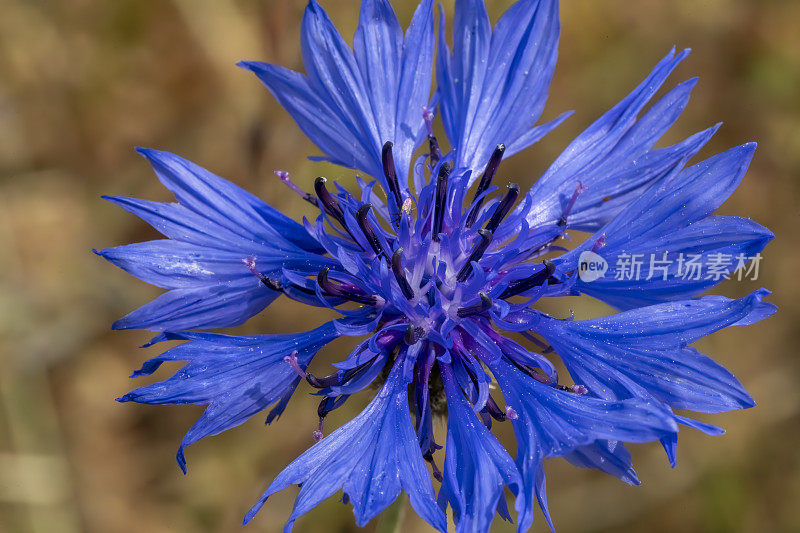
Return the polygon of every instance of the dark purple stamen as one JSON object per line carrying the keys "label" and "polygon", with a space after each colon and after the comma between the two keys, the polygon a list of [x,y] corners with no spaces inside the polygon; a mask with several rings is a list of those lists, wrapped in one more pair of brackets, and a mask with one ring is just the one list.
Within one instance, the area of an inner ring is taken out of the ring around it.
{"label": "dark purple stamen", "polygon": [[306,201],[310,203],[316,207],[318,207],[319,203],[317,199],[312,195],[304,191],[293,182],[292,181],[288,172],[280,170],[276,170],[274,173],[285,185],[300,196]]}
{"label": "dark purple stamen", "polygon": [[487,224],[486,229],[495,232],[502,221],[507,215],[516,201],[520,190],[518,185],[513,183],[508,185],[508,191],[495,210],[491,218]]}
{"label": "dark purple stamen", "polygon": [[430,163],[431,167],[435,167],[441,159],[442,155],[441,150],[439,146],[437,138],[433,135],[429,135],[428,138],[430,154]]}
{"label": "dark purple stamen", "polygon": [[505,421],[507,417],[506,413],[500,409],[490,394],[485,407],[487,411],[493,418],[499,422]]}
{"label": "dark purple stamen", "polygon": [[385,176],[391,193],[394,197],[394,201],[398,211],[401,209],[402,203],[401,195],[393,154],[393,144],[391,141],[387,141],[382,148],[382,163]]}
{"label": "dark purple stamen", "polygon": [[431,465],[433,477],[438,481],[441,482],[443,481],[443,476],[441,472],[437,466],[434,460],[433,456],[431,452],[427,452],[424,456],[424,459]]}
{"label": "dark purple stamen", "polygon": [[409,324],[406,332],[404,338],[405,343],[409,345],[413,345],[417,343],[425,335],[425,331],[423,328],[412,325],[414,324]]}
{"label": "dark purple stamen", "polygon": [[322,400],[319,405],[317,411],[319,422],[318,429],[313,432],[314,440],[318,442],[323,438],[324,420],[327,415],[332,411],[342,406],[349,397],[349,395],[341,395],[335,398],[331,397],[327,397]]}
{"label": "dark purple stamen", "polygon": [[318,377],[306,371],[305,377],[306,381],[313,387],[319,389],[323,389],[337,385],[339,383],[339,379],[338,372],[332,374],[327,376],[322,377]]}
{"label": "dark purple stamen", "polygon": [[423,117],[426,126],[428,137],[430,157],[430,167],[434,169],[441,159],[442,155],[438,142],[433,132],[433,122],[435,115],[429,108],[423,108]]}
{"label": "dark purple stamen", "polygon": [[459,308],[457,311],[457,316],[461,318],[483,313],[491,309],[493,304],[491,298],[486,294],[480,291],[479,295],[481,302],[478,304],[472,306]]}
{"label": "dark purple stamen", "polygon": [[547,376],[539,372],[533,368],[527,365],[522,364],[518,362],[513,359],[510,359],[511,363],[517,368],[524,373],[530,377],[543,384],[552,385],[553,381]]}
{"label": "dark purple stamen", "polygon": [[478,415],[481,421],[487,429],[492,430],[492,417],[485,408],[478,412]]}
{"label": "dark purple stamen", "polygon": [[324,389],[345,383],[361,374],[373,364],[374,360],[369,361],[343,372],[341,378],[338,371],[326,376],[318,377],[306,371],[304,377],[312,387],[319,389]]}
{"label": "dark purple stamen", "polygon": [[392,256],[391,267],[396,280],[404,296],[408,300],[412,300],[414,297],[414,292],[406,277],[404,268],[402,266],[402,257],[403,249],[399,247]]}
{"label": "dark purple stamen", "polygon": [[520,332],[521,335],[535,344],[542,350],[541,353],[543,355],[554,352],[554,348],[548,344],[544,343],[529,332]]}
{"label": "dark purple stamen", "polygon": [[501,298],[505,299],[515,295],[520,294],[543,284],[555,272],[555,264],[548,260],[545,260],[543,269],[528,278],[514,282],[501,294]]}
{"label": "dark purple stamen", "polygon": [[323,177],[317,177],[314,184],[315,191],[320,203],[325,211],[339,222],[342,226],[346,227],[346,225],[342,209],[338,201],[328,190],[326,186],[327,179]]}
{"label": "dark purple stamen", "polygon": [[336,398],[332,397],[326,397],[321,400],[318,406],[317,412],[320,419],[324,419],[334,408]]}
{"label": "dark purple stamen", "polygon": [[478,262],[483,255],[491,242],[493,235],[491,231],[484,229],[478,231],[481,240],[476,244],[466,262],[458,273],[457,278],[457,282],[464,282],[469,276],[472,271],[472,262]]}
{"label": "dark purple stamen", "polygon": [[435,193],[434,218],[432,230],[432,239],[437,242],[439,241],[439,235],[442,230],[446,205],[448,181],[452,167],[452,163],[444,163],[440,168],[437,179]]}
{"label": "dark purple stamen", "polygon": [[362,232],[368,241],[374,252],[378,256],[382,255],[387,256],[374,229],[367,218],[372,205],[367,203],[358,208],[356,215],[356,220]]}
{"label": "dark purple stamen", "polygon": [[283,287],[280,281],[270,278],[257,270],[255,260],[254,258],[246,258],[241,260],[251,273],[259,279],[265,286],[274,291],[283,292]]}
{"label": "dark purple stamen", "polygon": [[506,148],[504,144],[499,144],[495,149],[482,176],[475,194],[474,204],[469,214],[465,223],[465,227],[471,227],[477,218],[485,197],[481,197],[484,192],[489,188],[498,168],[504,154]]}
{"label": "dark purple stamen", "polygon": [[318,273],[317,280],[318,284],[323,291],[328,294],[333,296],[342,298],[367,305],[374,305],[377,303],[377,299],[373,296],[368,296],[354,292],[334,283],[328,279],[329,268],[326,267]]}

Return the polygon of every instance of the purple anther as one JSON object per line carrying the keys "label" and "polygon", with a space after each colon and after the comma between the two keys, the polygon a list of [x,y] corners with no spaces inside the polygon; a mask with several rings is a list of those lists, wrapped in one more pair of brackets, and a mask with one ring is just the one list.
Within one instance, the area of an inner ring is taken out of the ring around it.
{"label": "purple anther", "polygon": [[404,268],[402,266],[402,259],[403,249],[399,247],[392,256],[391,265],[392,271],[397,282],[404,296],[407,300],[412,300],[414,297],[414,292],[406,277]]}
{"label": "purple anther", "polygon": [[327,213],[339,222],[342,226],[346,227],[346,225],[342,209],[338,201],[328,190],[326,186],[327,179],[323,177],[317,177],[314,184],[316,194],[323,209]]}
{"label": "purple anther", "polygon": [[312,195],[302,190],[302,189],[292,182],[290,175],[287,171],[277,170],[273,172],[284,184],[306,201],[313,205],[318,207],[319,203],[317,199]]}
{"label": "purple anther", "polygon": [[383,146],[382,151],[382,163],[385,177],[392,196],[394,197],[394,201],[398,211],[400,210],[402,203],[401,194],[393,154],[393,144],[391,141],[387,141]]}
{"label": "purple anther", "polygon": [[517,412],[511,407],[510,406],[506,406],[506,417],[511,420],[517,420],[519,416]]}
{"label": "purple anther", "polygon": [[535,287],[540,286],[555,272],[555,266],[553,262],[548,260],[543,261],[544,268],[535,274],[525,279],[517,281],[512,284],[499,296],[504,299],[523,293]]}
{"label": "purple anther", "polygon": [[323,291],[329,295],[342,298],[367,305],[376,305],[377,301],[376,297],[357,293],[354,291],[334,283],[328,279],[329,269],[326,267],[318,273],[317,280],[318,284]]}
{"label": "purple anther", "polygon": [[372,205],[367,203],[361,206],[360,206],[356,213],[356,219],[359,226],[377,257],[382,255],[388,258],[374,229],[367,218]]}
{"label": "purple anther", "polygon": [[567,206],[558,222],[558,226],[566,226],[568,217],[572,211],[577,200],[580,195],[589,188],[585,186],[578,180],[577,185]]}
{"label": "purple anther", "polygon": [[300,367],[297,357],[298,351],[294,350],[289,356],[284,357],[284,361],[288,363],[301,379],[305,379],[307,376],[306,372]]}
{"label": "purple anther", "polygon": [[495,210],[491,218],[487,224],[486,229],[495,232],[504,218],[507,216],[517,199],[520,189],[518,185],[513,183],[508,185],[508,191]]}
{"label": "purple anther", "polygon": [[423,328],[409,324],[404,337],[404,342],[409,345],[414,345],[422,339],[426,332]]}
{"label": "purple anther", "polygon": [[256,266],[256,258],[252,257],[242,259],[242,261],[248,270],[262,282],[267,287],[272,290],[281,292],[283,291],[283,287],[280,281],[270,278],[259,271]]}
{"label": "purple anther", "polygon": [[495,149],[482,176],[475,194],[472,208],[468,215],[467,219],[465,223],[465,227],[471,227],[476,220],[484,200],[483,193],[489,188],[498,168],[506,149],[505,144],[499,144]]}
{"label": "purple anther", "polygon": [[500,409],[490,394],[487,399],[486,406],[486,410],[491,416],[491,417],[500,422],[506,421],[507,416],[506,412],[502,411]]}
{"label": "purple anther", "polygon": [[480,292],[479,295],[481,302],[478,304],[472,306],[459,308],[456,315],[460,318],[464,318],[475,315],[484,313],[488,311],[492,308],[492,300],[486,293]]}
{"label": "purple anther", "polygon": [[479,261],[487,249],[492,240],[493,236],[492,232],[482,228],[478,233],[480,240],[474,247],[469,257],[457,275],[457,282],[464,282],[469,276],[472,271],[472,262],[476,262]]}
{"label": "purple anther", "polygon": [[449,175],[452,169],[452,164],[448,162],[441,165],[437,179],[435,193],[434,218],[432,229],[432,239],[437,242],[439,241],[439,235],[442,230],[446,205]]}

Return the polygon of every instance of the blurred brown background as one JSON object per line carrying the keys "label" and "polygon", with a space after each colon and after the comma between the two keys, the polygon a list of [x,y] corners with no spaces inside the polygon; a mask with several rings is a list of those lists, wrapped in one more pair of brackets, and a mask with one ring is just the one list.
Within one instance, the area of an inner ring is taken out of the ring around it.
{"label": "blurred brown background", "polygon": [[[309,163],[303,156],[317,152],[252,75],[233,66],[238,59],[263,59],[299,68],[299,27],[305,0],[69,0],[0,0],[0,453],[0,532],[240,532],[240,520],[274,474],[311,443],[315,405],[302,388],[283,418],[265,430],[262,417],[188,449],[189,476],[181,475],[173,459],[179,440],[203,408],[120,405],[113,400],[134,385],[126,376],[156,351],[135,348],[150,338],[145,332],[110,333],[110,322],[160,293],[93,256],[91,249],[153,238],[156,234],[144,223],[99,199],[101,193],[169,200],[133,146],[144,145],[174,151],[247,188],[295,217],[308,211],[272,177],[272,169],[288,169],[305,188],[322,170],[333,177],[353,175]],[[722,211],[750,217],[771,228],[779,237],[767,248],[759,282],[729,282],[720,291],[738,297],[762,285],[774,290],[781,312],[763,325],[716,334],[700,346],[740,377],[759,404],[756,409],[708,418],[728,429],[727,436],[714,438],[682,431],[678,467],[672,471],[658,445],[634,446],[642,487],[631,488],[609,477],[554,461],[548,466],[551,508],[560,532],[800,531],[800,392],[798,388],[800,184],[800,1],[786,0],[564,0],[560,61],[545,118],[573,108],[577,114],[539,145],[503,165],[506,177],[528,184],[573,136],[632,89],[673,44],[695,49],[668,85],[697,74],[702,77],[691,104],[666,141],[675,141],[719,121],[726,122],[703,155],[754,139],[761,143],[748,177]],[[320,323],[321,316],[287,304],[251,321],[244,332],[294,331]],[[355,532],[351,511],[333,498],[296,524],[298,532]],[[290,489],[272,498],[248,530],[278,532],[296,494]],[[356,25],[357,0],[324,0],[323,4],[349,40]],[[395,2],[403,25],[409,21],[414,2]],[[408,515],[403,532],[429,531],[419,519]],[[600,311],[598,305],[570,302],[580,317]],[[487,0],[495,17],[512,2]],[[352,413],[335,413],[331,428]],[[512,531],[509,525],[497,523],[494,531]]]}

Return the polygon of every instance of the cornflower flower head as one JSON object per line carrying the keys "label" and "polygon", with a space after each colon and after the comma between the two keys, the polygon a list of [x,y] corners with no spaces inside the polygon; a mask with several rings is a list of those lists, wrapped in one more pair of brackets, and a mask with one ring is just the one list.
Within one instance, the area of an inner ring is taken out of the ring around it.
{"label": "cornflower flower head", "polygon": [[[184,342],[145,363],[133,377],[153,374],[165,360],[187,362],[172,378],[131,391],[118,400],[154,404],[201,404],[209,406],[183,439],[176,459],[185,472],[184,448],[207,436],[220,434],[268,408],[267,424],[282,414],[300,383],[320,396],[318,427],[308,429],[316,442],[277,476],[244,520],[249,521],[272,494],[293,484],[302,486],[286,526],[339,490],[362,526],[406,492],[415,511],[437,530],[446,531],[446,510],[451,508],[457,531],[488,531],[496,515],[511,521],[504,490],[512,493],[519,532],[530,529],[537,502],[551,530],[542,460],[556,456],[639,484],[624,442],[660,441],[674,465],[679,424],[717,435],[723,430],[674,411],[712,413],[755,405],[736,377],[688,344],[727,326],[751,324],[775,312],[763,289],[740,299],[699,295],[724,278],[685,278],[674,262],[657,277],[609,276],[588,280],[578,275],[582,254],[679,256],[759,253],[774,235],[751,220],[712,214],[742,180],[755,147],[747,143],[688,167],[688,162],[716,132],[716,125],[670,147],[653,147],[685,108],[696,79],[681,83],[643,110],[688,51],[668,53],[638,87],[578,136],[526,193],[503,179],[501,161],[538,141],[568,115],[538,126],[555,66],[560,29],[556,0],[519,0],[492,27],[482,0],[457,0],[450,51],[441,7],[437,40],[432,0],[421,1],[405,34],[387,0],[364,0],[352,49],[345,43],[317,1],[309,1],[302,23],[303,74],[258,61],[239,64],[256,74],[330,162],[359,171],[358,190],[350,191],[323,177],[294,183],[286,171],[275,175],[308,202],[312,220],[296,223],[237,186],[173,154],[141,148],[177,204],[116,197],[108,199],[147,221],[167,238],[97,251],[113,264],[169,292],[114,323],[114,329],[140,328],[160,332],[149,345],[176,339]],[[239,325],[282,297],[338,312],[341,317],[301,334],[233,336],[201,331]],[[593,320],[558,319],[537,309],[540,299],[586,294],[614,306],[619,313]],[[309,363],[323,346],[344,335],[364,339],[325,377],[308,372]],[[323,426],[327,415],[360,391],[373,397],[363,412],[331,433]],[[491,431],[493,424],[512,425],[518,453],[513,459]],[[570,251],[559,245],[571,229],[591,234]],[[451,149],[444,151],[432,128],[438,114]],[[446,417],[446,441],[436,442],[435,418]],[[569,373],[561,376],[553,363],[557,355]],[[434,58],[437,88],[431,100]]]}

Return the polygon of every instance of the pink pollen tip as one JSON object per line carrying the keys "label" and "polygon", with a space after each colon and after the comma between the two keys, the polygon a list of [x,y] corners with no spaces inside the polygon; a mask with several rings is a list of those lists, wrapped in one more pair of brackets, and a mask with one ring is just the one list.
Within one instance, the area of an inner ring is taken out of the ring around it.
{"label": "pink pollen tip", "polygon": [[299,187],[291,180],[290,175],[287,171],[277,170],[273,172],[288,188],[303,198],[308,200],[309,195]]}
{"label": "pink pollen tip", "polygon": [[506,406],[506,415],[508,419],[513,420],[517,420],[519,416],[517,412],[511,407],[510,406]]}
{"label": "pink pollen tip", "polygon": [[571,198],[564,212],[563,218],[568,217],[571,213],[577,200],[580,195],[588,189],[588,187],[583,185],[582,182],[578,181],[577,186],[573,193]]}
{"label": "pink pollen tip", "polygon": [[312,435],[316,443],[320,442],[323,439],[324,435],[322,432],[323,431],[315,430]]}
{"label": "pink pollen tip", "polygon": [[575,393],[581,395],[585,395],[589,393],[588,388],[583,385],[573,385],[571,389]]}
{"label": "pink pollen tip", "polygon": [[247,258],[243,258],[242,261],[249,271],[253,274],[260,277],[260,273],[256,267],[256,257],[249,257]]}
{"label": "pink pollen tip", "polygon": [[604,234],[599,237],[595,243],[592,248],[592,252],[596,252],[605,246],[606,242],[606,238],[605,234]]}
{"label": "pink pollen tip", "polygon": [[288,356],[284,357],[284,361],[288,363],[297,374],[300,378],[305,379],[306,377],[306,373],[300,366],[297,357],[298,352],[295,350]]}
{"label": "pink pollen tip", "polygon": [[425,122],[428,135],[433,135],[433,130],[432,125],[434,117],[435,116],[432,110],[428,108],[423,106],[423,118]]}

